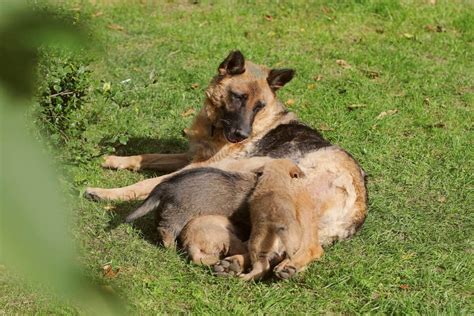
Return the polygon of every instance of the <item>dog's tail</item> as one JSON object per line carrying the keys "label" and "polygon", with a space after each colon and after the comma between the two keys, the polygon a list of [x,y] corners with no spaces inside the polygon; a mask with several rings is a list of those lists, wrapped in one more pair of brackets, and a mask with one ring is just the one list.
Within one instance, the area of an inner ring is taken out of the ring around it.
{"label": "dog's tail", "polygon": [[129,223],[135,220],[136,219],[141,217],[158,208],[159,204],[160,204],[161,196],[159,193],[154,190],[147,198],[143,203],[142,205],[138,207],[135,211],[128,215],[125,222]]}

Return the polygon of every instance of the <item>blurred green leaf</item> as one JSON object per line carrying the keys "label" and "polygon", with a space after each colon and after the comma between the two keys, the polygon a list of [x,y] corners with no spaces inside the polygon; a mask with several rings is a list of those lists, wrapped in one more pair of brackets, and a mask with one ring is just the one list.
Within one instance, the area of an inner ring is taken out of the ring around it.
{"label": "blurred green leaf", "polygon": [[[6,86],[8,90],[17,95],[23,97],[27,97],[31,96],[34,90],[35,76],[35,70],[38,54],[38,47],[42,45],[49,44],[57,45],[63,47],[76,48],[81,46],[85,41],[85,32],[72,22],[75,20],[70,16],[60,15],[44,10],[21,9],[15,6],[15,9],[3,11],[0,15],[1,22],[0,27],[0,83]],[[2,1],[2,7],[8,7],[11,1]]]}
{"label": "blurred green leaf", "polygon": [[[75,248],[70,231],[70,209],[66,206],[57,182],[57,177],[51,164],[51,160],[44,152],[40,144],[33,140],[29,132],[25,110],[31,103],[26,97],[31,97],[34,90],[34,77],[39,46],[56,41],[63,45],[72,43],[79,44],[83,34],[72,24],[50,12],[36,11],[14,4],[11,10],[0,11],[0,120],[1,169],[0,184],[1,218],[0,260],[13,272],[20,273],[39,287],[51,290],[61,298],[74,303],[88,314],[107,315],[123,313],[117,297],[86,277],[76,260]],[[51,88],[60,93],[63,88],[59,78]],[[56,105],[56,110],[62,111],[64,103],[61,98]],[[3,1],[2,6],[9,7],[9,2]],[[83,74],[87,69],[80,69]]]}

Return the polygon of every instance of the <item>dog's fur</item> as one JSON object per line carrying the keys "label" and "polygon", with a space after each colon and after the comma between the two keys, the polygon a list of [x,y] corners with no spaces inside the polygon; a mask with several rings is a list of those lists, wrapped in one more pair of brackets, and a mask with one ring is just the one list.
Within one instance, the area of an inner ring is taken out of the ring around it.
{"label": "dog's fur", "polygon": [[[329,143],[315,130],[298,121],[296,115],[288,111],[276,97],[276,91],[292,79],[295,71],[288,69],[271,69],[246,61],[240,51],[234,51],[218,66],[218,72],[207,89],[204,105],[187,133],[190,143],[189,154],[159,155],[143,155],[128,157],[108,156],[105,160],[103,167],[135,169],[152,168],[167,171],[173,168],[192,168],[208,166],[230,171],[249,171],[259,167],[273,158],[289,158],[296,162],[306,175],[302,181],[309,190],[311,198],[317,207],[313,210],[320,218],[318,228],[320,241],[324,245],[352,236],[364,222],[367,212],[367,193],[364,179],[365,174],[353,157],[342,149]],[[86,197],[97,200],[125,200],[146,198],[155,186],[171,175],[148,179],[127,187],[111,189],[87,188],[85,192]]]}
{"label": "dog's fur", "polygon": [[246,238],[242,237],[246,234],[237,228],[227,217],[219,215],[207,215],[194,218],[184,227],[179,237],[181,248],[187,253],[189,257],[195,264],[212,265],[225,257],[248,252],[246,243],[241,240]]}
{"label": "dog's fur", "polygon": [[173,176],[155,187],[143,204],[127,217],[126,221],[130,222],[156,209],[157,229],[164,247],[172,247],[183,228],[191,219],[203,215],[220,215],[237,218],[242,222],[248,222],[248,208],[247,201],[256,184],[257,178],[256,173],[245,173],[229,172],[214,168],[205,167],[186,170]]}
{"label": "dog's fur", "polygon": [[[261,170],[262,174],[259,179],[255,189],[250,198],[250,216],[252,229],[248,245],[248,253],[244,252],[227,258],[217,264],[214,268],[221,274],[242,272],[246,267],[251,266],[251,271],[245,274],[240,274],[241,278],[248,281],[262,278],[269,272],[271,267],[279,264],[275,268],[275,275],[280,278],[289,278],[309,263],[323,255],[323,250],[317,238],[317,222],[314,203],[305,188],[301,186],[300,180],[304,175],[300,168],[288,159],[278,159],[266,163]],[[245,260],[242,263],[239,259]]]}

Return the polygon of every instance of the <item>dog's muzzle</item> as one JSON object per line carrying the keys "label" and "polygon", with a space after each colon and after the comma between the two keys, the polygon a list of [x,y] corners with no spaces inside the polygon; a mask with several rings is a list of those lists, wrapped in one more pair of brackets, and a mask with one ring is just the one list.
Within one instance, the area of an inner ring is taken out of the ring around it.
{"label": "dog's muzzle", "polygon": [[241,129],[230,128],[230,129],[228,132],[225,128],[224,130],[224,134],[227,140],[232,143],[239,143],[243,141],[249,137],[251,133]]}

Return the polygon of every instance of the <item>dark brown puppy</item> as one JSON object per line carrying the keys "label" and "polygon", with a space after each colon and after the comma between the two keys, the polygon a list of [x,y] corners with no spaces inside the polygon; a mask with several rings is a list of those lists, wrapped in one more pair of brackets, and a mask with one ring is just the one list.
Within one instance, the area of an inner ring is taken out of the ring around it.
{"label": "dark brown puppy", "polygon": [[229,172],[214,168],[197,168],[184,171],[168,179],[155,187],[141,206],[127,217],[126,221],[130,222],[154,210],[157,210],[158,231],[164,246],[169,247],[174,246],[174,242],[184,227],[191,219],[203,215],[221,215],[229,217],[233,216],[244,219],[248,218],[248,209],[247,200],[256,184],[257,174],[250,172],[245,173]]}
{"label": "dark brown puppy", "polygon": [[241,240],[243,234],[227,217],[219,215],[206,215],[194,218],[185,226],[180,235],[179,238],[182,249],[186,252],[191,260],[196,264],[212,265],[216,263],[221,259],[227,256],[243,253],[247,251],[246,243]]}

